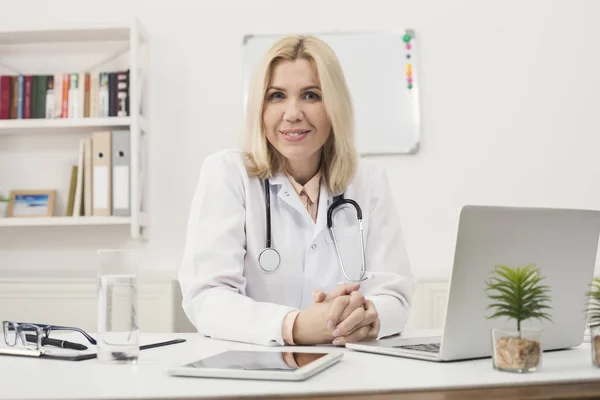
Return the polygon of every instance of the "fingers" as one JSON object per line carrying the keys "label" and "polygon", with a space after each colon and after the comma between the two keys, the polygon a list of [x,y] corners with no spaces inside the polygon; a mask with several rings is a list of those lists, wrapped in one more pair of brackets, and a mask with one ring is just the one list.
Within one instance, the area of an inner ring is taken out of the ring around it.
{"label": "fingers", "polygon": [[336,326],[342,321],[348,318],[351,313],[356,309],[360,308],[362,309],[365,302],[365,297],[359,292],[355,291],[348,295],[340,296],[333,300],[333,303],[327,318],[328,327],[331,329]]}
{"label": "fingers", "polygon": [[367,341],[376,340],[379,334],[380,328],[380,320],[375,305],[371,300],[366,300],[364,309],[357,309],[346,319],[341,322],[332,334],[334,337],[332,344],[337,345],[343,345],[346,343],[356,342],[362,340]]}
{"label": "fingers", "polygon": [[351,343],[360,341],[364,339],[368,335],[370,331],[370,326],[364,326],[354,331],[354,332],[347,336],[336,337],[331,344],[338,346],[342,346],[347,343]]}
{"label": "fingers", "polygon": [[365,317],[363,321],[359,326],[360,327],[368,326],[370,329],[367,335],[364,340],[376,340],[379,333],[380,325],[380,320],[377,312],[375,306],[372,301],[368,300],[367,299],[365,307]]}
{"label": "fingers", "polygon": [[365,321],[367,324],[371,324],[376,321],[375,320],[379,318],[379,315],[375,306],[371,300],[367,300],[366,302],[365,300]]}
{"label": "fingers", "polygon": [[360,327],[361,322],[364,320],[366,311],[362,307],[356,309],[345,319],[341,323],[340,322],[332,333],[333,337],[346,336],[350,335],[356,329],[354,328]]}
{"label": "fingers", "polygon": [[[365,326],[369,327],[380,319],[372,301],[368,300],[365,303],[364,312],[359,312],[357,311],[350,314],[347,318],[343,318],[342,321],[338,327],[342,326],[340,330],[336,329],[332,334],[334,337],[339,336],[347,336],[351,334],[356,330]],[[356,318],[361,318],[363,319],[356,323]],[[377,328],[376,336],[377,335],[379,328]],[[350,308],[350,305],[345,308]]]}
{"label": "fingers", "polygon": [[313,298],[314,301],[318,303],[321,302],[322,302],[326,299],[327,295],[325,292],[321,291],[313,290],[312,294]]}
{"label": "fingers", "polygon": [[327,300],[332,300],[338,297],[345,295],[349,295],[354,292],[359,290],[360,286],[360,283],[354,283],[350,284],[343,284],[338,286],[328,294],[322,291],[313,290],[312,295],[314,301],[318,303]]}
{"label": "fingers", "polygon": [[334,289],[328,294],[327,295],[327,300],[330,300],[339,297],[339,296],[348,295],[355,291],[358,291],[360,287],[360,283],[353,283],[351,284],[343,284],[338,286]]}
{"label": "fingers", "polygon": [[367,300],[365,303],[365,317],[363,325],[369,325],[373,324],[377,319],[378,321],[378,314],[374,304],[371,300]]}
{"label": "fingers", "polygon": [[364,307],[366,301],[363,294],[357,291],[355,291],[350,294],[350,301],[340,316],[339,320],[333,322],[336,324],[344,320],[356,309],[360,307]]}
{"label": "fingers", "polygon": [[368,333],[364,339],[365,340],[367,341],[376,340],[379,334],[380,328],[380,320],[378,317],[374,323],[370,326],[370,329]]}
{"label": "fingers", "polygon": [[333,329],[338,323],[343,312],[347,306],[350,302],[350,296],[341,296],[334,299],[330,308],[329,314],[327,318],[327,325],[329,329]]}
{"label": "fingers", "polygon": [[354,290],[350,295],[340,296],[334,300],[327,319],[327,324],[329,329],[333,329],[335,327],[341,322],[346,320],[357,308],[364,309],[365,299],[363,294]]}
{"label": "fingers", "polygon": [[376,340],[379,334],[380,326],[380,321],[378,317],[373,324],[361,327],[349,335],[334,338],[332,344],[338,346],[342,346],[347,343],[351,343],[361,341],[369,341]]}

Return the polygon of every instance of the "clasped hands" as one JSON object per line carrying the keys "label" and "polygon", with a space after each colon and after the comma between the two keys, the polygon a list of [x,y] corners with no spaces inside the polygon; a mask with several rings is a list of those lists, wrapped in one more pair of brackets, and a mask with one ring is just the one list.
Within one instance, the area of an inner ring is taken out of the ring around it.
{"label": "clasped hands", "polygon": [[314,290],[313,295],[314,302],[299,313],[294,324],[293,331],[294,342],[299,345],[331,343],[342,346],[346,343],[371,340],[375,340],[379,334],[380,322],[377,311],[372,301],[368,300],[358,291],[360,283],[340,285],[329,293]]}

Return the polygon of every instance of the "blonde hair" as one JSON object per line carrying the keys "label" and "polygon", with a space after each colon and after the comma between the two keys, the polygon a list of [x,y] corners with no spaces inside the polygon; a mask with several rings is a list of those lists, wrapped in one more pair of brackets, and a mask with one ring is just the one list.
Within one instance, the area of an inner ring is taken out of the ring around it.
{"label": "blonde hair", "polygon": [[320,82],[324,105],[332,127],[332,133],[323,148],[321,163],[324,183],[329,191],[336,194],[343,192],[353,179],[357,164],[357,156],[354,140],[354,113],[350,93],[340,64],[333,50],[324,42],[316,37],[295,35],[282,38],[269,49],[257,67],[250,87],[247,100],[245,141],[246,167],[249,175],[265,179],[282,170],[285,164],[285,158],[267,141],[263,120],[264,103],[267,89],[274,66],[281,60],[289,60],[306,59],[315,69]]}

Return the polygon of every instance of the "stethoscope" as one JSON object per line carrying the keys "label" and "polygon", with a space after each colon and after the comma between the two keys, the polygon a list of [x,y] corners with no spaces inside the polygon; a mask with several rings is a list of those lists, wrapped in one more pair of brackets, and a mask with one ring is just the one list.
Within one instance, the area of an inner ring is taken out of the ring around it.
{"label": "stethoscope", "polygon": [[[345,199],[343,194],[334,197],[333,203],[329,206],[327,214],[327,225],[331,234],[343,275],[349,282],[361,282],[367,279],[365,255],[362,220],[362,210],[356,201],[349,199]],[[333,213],[336,209],[347,204],[355,208],[358,224],[358,230],[360,235],[362,263],[360,278],[356,280],[351,279],[347,274],[343,263],[333,227]],[[281,259],[279,252],[275,249],[271,247],[271,220],[270,197],[270,189],[269,180],[265,178],[264,184],[266,215],[266,242],[265,247],[261,252],[258,259],[260,267],[267,273],[271,273],[278,269]]]}

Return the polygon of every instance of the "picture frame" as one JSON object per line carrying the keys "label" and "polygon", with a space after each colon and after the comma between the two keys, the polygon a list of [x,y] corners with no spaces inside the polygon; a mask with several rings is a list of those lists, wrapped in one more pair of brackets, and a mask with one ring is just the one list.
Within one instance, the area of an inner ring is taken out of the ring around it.
{"label": "picture frame", "polygon": [[7,217],[30,218],[49,217],[54,216],[54,211],[56,194],[55,190],[50,189],[48,190],[11,190],[10,195],[10,200],[8,204]]}

